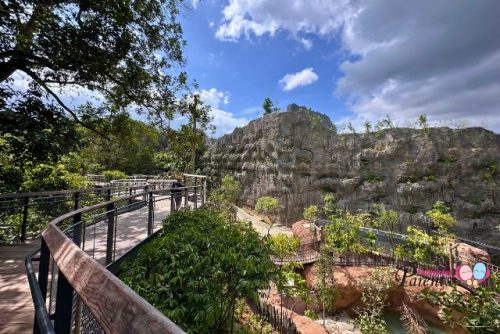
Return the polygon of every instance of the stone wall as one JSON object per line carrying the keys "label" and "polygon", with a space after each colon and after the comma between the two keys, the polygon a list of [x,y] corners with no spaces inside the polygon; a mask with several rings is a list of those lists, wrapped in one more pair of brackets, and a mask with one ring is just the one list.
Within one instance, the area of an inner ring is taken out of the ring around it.
{"label": "stone wall", "polygon": [[374,203],[383,203],[388,207],[398,211],[403,226],[421,223],[422,213],[431,208],[435,201],[442,200],[452,207],[455,215],[460,220],[455,231],[460,235],[472,238],[485,240],[498,245],[500,238],[500,136],[482,128],[451,129],[447,128],[429,128],[426,132],[420,129],[400,128],[387,129],[367,134],[339,134],[328,117],[291,104],[287,111],[264,116],[215,141],[205,156],[206,173],[216,179],[225,174],[233,175],[241,182],[243,190],[240,199],[242,205],[254,206],[257,199],[264,195],[276,196],[280,201],[281,207],[277,218],[284,224],[294,222],[301,218],[304,208],[312,204],[321,204],[323,192],[332,192],[336,194],[340,206],[351,211],[371,209]]}

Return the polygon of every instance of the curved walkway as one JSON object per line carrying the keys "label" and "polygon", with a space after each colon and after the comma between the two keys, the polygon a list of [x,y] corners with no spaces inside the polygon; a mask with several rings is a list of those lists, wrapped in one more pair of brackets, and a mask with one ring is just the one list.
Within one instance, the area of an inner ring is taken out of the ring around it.
{"label": "curved walkway", "polygon": [[[0,334],[6,334],[31,333],[34,317],[34,310],[24,262],[26,257],[40,247],[40,240],[33,240],[19,245],[0,247]],[[117,258],[142,240],[147,236],[148,207],[145,206],[138,210],[117,216],[116,240],[115,257]],[[85,228],[85,232],[87,236],[84,249],[88,254],[93,256],[100,263],[104,264],[107,231],[106,224],[99,223]],[[156,197],[154,216],[154,232],[161,227],[161,221],[170,213],[170,200],[162,197]],[[34,265],[36,270],[38,266],[37,261]]]}

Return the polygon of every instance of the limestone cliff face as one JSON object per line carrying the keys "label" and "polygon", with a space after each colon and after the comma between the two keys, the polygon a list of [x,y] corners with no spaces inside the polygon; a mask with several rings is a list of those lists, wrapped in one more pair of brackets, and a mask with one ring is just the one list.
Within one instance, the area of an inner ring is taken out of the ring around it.
{"label": "limestone cliff face", "polygon": [[253,206],[258,198],[265,195],[275,196],[280,200],[281,206],[278,218],[282,223],[293,223],[301,218],[304,208],[312,204],[321,204],[322,192],[333,192],[339,200],[340,206],[352,211],[360,209],[370,210],[375,203],[381,203],[398,211],[402,227],[411,224],[420,224],[422,213],[431,208],[435,201],[442,200],[452,207],[455,215],[459,220],[456,231],[459,235],[485,239],[494,244],[500,244],[500,136],[481,128],[454,129],[444,128],[431,128],[426,132],[419,129],[400,128],[388,129],[368,134],[338,134],[328,117],[291,104],[287,111],[264,116],[251,122],[246,126],[220,138],[214,143],[205,156],[207,174],[216,178],[226,174],[234,175],[242,184],[241,204]]}

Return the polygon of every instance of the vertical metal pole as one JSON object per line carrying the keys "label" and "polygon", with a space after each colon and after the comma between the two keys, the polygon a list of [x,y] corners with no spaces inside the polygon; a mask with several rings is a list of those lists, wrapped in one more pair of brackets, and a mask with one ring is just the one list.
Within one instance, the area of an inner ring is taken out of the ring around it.
{"label": "vertical metal pole", "polygon": [[[39,285],[43,300],[45,301],[47,292],[48,280],[49,265],[50,259],[50,253],[48,248],[45,242],[42,237],[41,244],[40,262],[39,266],[38,285]],[[38,326],[38,322],[35,314],[33,333],[37,334],[40,333],[40,329]]]}
{"label": "vertical metal pole", "polygon": [[[132,196],[132,187],[130,187],[129,190],[129,196]],[[132,204],[132,199],[130,198],[128,202],[129,205]]]}
{"label": "vertical metal pole", "polygon": [[77,246],[81,248],[82,232],[82,226],[81,221],[82,217],[81,213],[79,213],[74,215],[73,226],[73,241]]}
{"label": "vertical metal pole", "polygon": [[153,233],[154,217],[154,200],[153,193],[151,190],[149,193],[149,199],[148,218],[148,235],[150,235]]}
{"label": "vertical metal pole", "polygon": [[74,195],[74,210],[77,210],[79,206],[79,194],[77,191]]}
{"label": "vertical metal pole", "polygon": [[196,209],[198,205],[197,206],[198,202],[197,204],[198,199],[197,192],[198,192],[197,177],[195,177],[194,180],[195,187],[194,188],[194,208]]}
{"label": "vertical metal pole", "polygon": [[186,186],[184,190],[185,192],[185,208],[189,208],[188,203],[188,189]]}
{"label": "vertical metal pole", "polygon": [[56,333],[70,333],[71,327],[72,306],[73,302],[73,289],[61,271],[58,271],[58,280],[56,300],[56,306],[54,324],[54,328]]}
{"label": "vertical metal pole", "polygon": [[29,197],[25,197],[24,199],[23,218],[21,229],[21,241],[25,243],[26,237],[27,221],[28,217]]}
{"label": "vertical metal pole", "polygon": [[206,187],[207,185],[206,178],[207,177],[203,178],[203,192],[202,203],[202,207],[205,204],[206,200]]}
{"label": "vertical metal pole", "polygon": [[107,193],[106,201],[110,201],[112,198],[112,196],[111,189],[109,189],[108,188]]}
{"label": "vertical metal pole", "polygon": [[115,205],[114,203],[111,203],[107,205],[107,215],[108,225],[107,234],[106,257],[106,265],[113,261],[113,247],[115,235],[115,217],[114,213]]}

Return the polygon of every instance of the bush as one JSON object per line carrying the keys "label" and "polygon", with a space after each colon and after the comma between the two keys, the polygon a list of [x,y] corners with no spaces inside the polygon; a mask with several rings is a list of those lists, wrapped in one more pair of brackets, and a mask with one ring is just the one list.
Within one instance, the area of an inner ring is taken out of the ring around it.
{"label": "bush", "polygon": [[257,290],[267,288],[275,272],[275,267],[270,258],[270,249],[252,228],[234,221],[226,221],[222,215],[215,211],[203,208],[196,210],[180,210],[170,215],[163,223],[163,232],[140,249],[136,258],[128,262],[120,276],[123,281],[182,328],[191,333],[227,333],[231,330],[233,310],[238,299],[256,297]]}
{"label": "bush", "polygon": [[103,172],[103,175],[106,182],[109,182],[113,180],[126,179],[127,179],[128,175],[125,173],[121,171],[117,170],[107,170]]}
{"label": "bush", "polygon": [[318,218],[319,214],[319,209],[316,205],[312,205],[307,208],[304,211],[303,215],[304,219],[310,222],[313,222]]}
{"label": "bush", "polygon": [[23,176],[22,190],[28,192],[49,191],[86,188],[90,185],[85,177],[75,173],[69,173],[62,164],[51,165],[47,164],[40,164],[32,168],[26,170]]}

